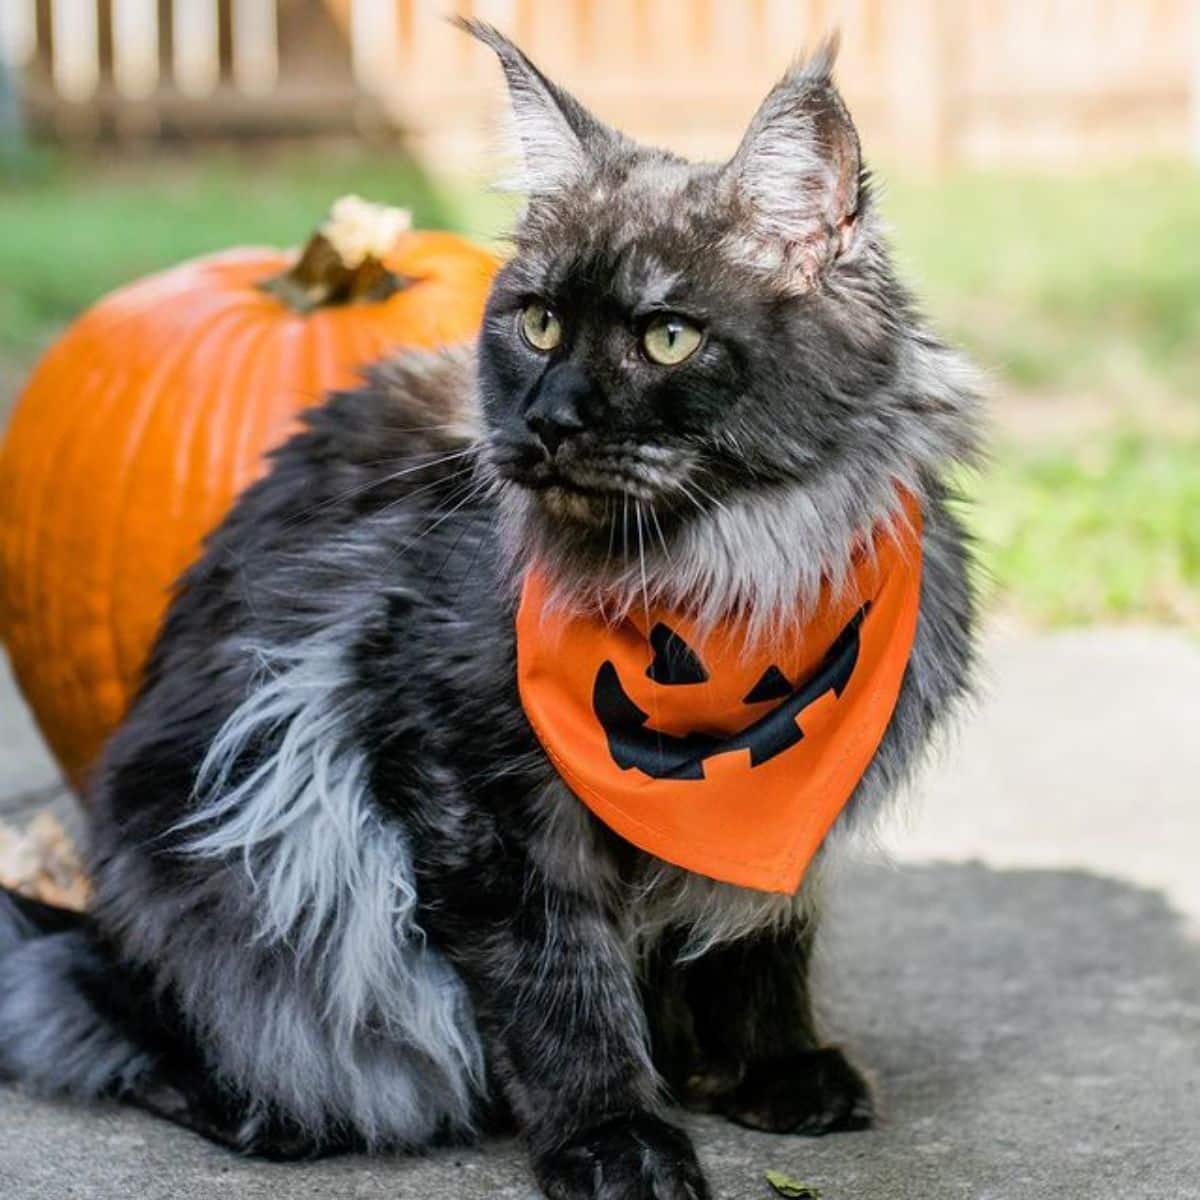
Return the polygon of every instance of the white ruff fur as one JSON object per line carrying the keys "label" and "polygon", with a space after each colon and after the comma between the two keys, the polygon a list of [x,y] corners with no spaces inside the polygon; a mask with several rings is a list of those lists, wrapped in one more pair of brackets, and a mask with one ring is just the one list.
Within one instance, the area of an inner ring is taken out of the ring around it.
{"label": "white ruff fur", "polygon": [[[869,479],[836,477],[815,491],[796,487],[725,501],[675,534],[668,554],[660,549],[644,521],[630,559],[613,566],[603,578],[583,579],[549,555],[549,611],[586,611],[616,622],[635,612],[661,607],[688,614],[705,631],[733,618],[744,627],[747,649],[789,637],[811,619],[823,599],[841,597],[849,585],[854,552],[870,548],[872,532],[885,534],[908,522],[900,507],[900,487],[920,497],[921,485],[911,468],[897,462],[895,475]],[[527,536],[529,505],[539,502],[514,487],[503,487],[499,493],[507,544],[514,546]]]}

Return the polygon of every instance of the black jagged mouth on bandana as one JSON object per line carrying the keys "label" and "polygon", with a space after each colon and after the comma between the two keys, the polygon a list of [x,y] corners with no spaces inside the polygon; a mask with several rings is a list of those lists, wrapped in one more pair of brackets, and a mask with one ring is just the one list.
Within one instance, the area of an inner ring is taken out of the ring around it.
{"label": "black jagged mouth on bandana", "polygon": [[[707,759],[736,750],[749,750],[751,768],[762,765],[803,740],[804,733],[797,719],[806,708],[830,690],[840,699],[854,672],[860,652],[860,627],[871,605],[866,602],[852,616],[809,679],[793,688],[779,668],[772,665],[744,699],[748,704],[779,698],[777,706],[736,734],[720,736],[699,732],[682,735],[665,734],[646,725],[650,717],[630,698],[613,663],[607,659],[598,669],[593,689],[592,709],[604,730],[611,758],[623,770],[636,769],[657,780],[702,780]],[[676,657],[686,651],[699,666],[699,660],[671,630],[663,628],[656,646],[656,664],[663,655],[661,645],[670,641]],[[648,677],[665,682],[701,682],[697,679],[663,680],[653,663]]]}

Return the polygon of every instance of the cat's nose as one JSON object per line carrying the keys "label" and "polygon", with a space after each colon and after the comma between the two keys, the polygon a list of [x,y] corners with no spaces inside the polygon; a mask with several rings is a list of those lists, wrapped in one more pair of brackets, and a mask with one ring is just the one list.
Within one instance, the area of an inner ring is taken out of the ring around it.
{"label": "cat's nose", "polygon": [[582,371],[570,364],[560,364],[547,373],[537,394],[523,416],[527,427],[552,457],[563,442],[586,428],[587,401],[592,390],[591,383]]}
{"label": "cat's nose", "polygon": [[532,407],[526,415],[527,426],[542,444],[551,456],[555,454],[561,443],[584,428],[584,424],[573,405],[560,403],[550,408]]}

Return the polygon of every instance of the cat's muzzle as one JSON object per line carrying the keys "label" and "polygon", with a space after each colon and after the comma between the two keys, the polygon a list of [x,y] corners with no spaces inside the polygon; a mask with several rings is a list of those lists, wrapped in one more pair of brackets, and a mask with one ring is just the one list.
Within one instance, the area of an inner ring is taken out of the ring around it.
{"label": "cat's muzzle", "polygon": [[494,440],[487,456],[497,476],[530,492],[538,505],[556,518],[602,528],[620,520],[626,511],[631,524],[636,513],[665,512],[677,508],[687,492],[687,481],[691,468],[690,456],[681,451],[656,445],[603,439],[589,432],[558,445],[551,452],[541,440],[521,437]]}

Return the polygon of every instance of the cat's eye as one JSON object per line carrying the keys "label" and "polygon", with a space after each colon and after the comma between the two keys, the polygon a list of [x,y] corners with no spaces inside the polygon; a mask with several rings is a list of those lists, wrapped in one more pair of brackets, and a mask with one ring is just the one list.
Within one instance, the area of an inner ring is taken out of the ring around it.
{"label": "cat's eye", "polygon": [[532,347],[540,352],[547,353],[558,347],[563,339],[563,330],[561,322],[551,309],[540,303],[535,301],[527,304],[522,310],[520,316],[520,328],[524,339]]}
{"label": "cat's eye", "polygon": [[686,319],[674,314],[663,314],[653,318],[642,333],[642,345],[645,353],[652,362],[668,366],[678,365],[690,357],[700,345],[703,335],[702,330]]}

